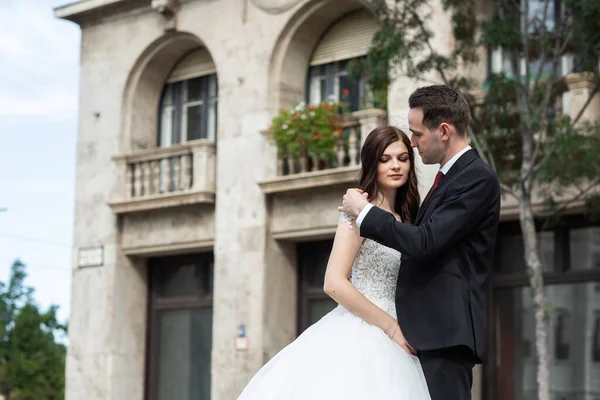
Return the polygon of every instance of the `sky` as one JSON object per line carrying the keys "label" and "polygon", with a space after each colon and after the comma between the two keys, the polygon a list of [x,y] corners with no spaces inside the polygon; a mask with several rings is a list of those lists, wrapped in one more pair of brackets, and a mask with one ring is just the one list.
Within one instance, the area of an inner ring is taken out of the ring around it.
{"label": "sky", "polygon": [[67,3],[71,0],[0,0],[0,139],[0,272],[0,281],[6,282],[13,262],[18,258],[27,265],[28,278],[25,283],[35,289],[35,300],[44,310],[53,303],[59,306],[59,318],[64,322],[69,317],[74,208],[75,156],[76,147],[80,36],[81,32],[77,24],[54,18],[53,8]]}

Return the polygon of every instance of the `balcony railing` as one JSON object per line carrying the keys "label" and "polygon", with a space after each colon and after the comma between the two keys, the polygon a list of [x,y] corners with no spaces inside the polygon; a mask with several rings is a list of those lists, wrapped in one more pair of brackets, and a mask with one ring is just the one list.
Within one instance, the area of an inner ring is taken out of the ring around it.
{"label": "balcony railing", "polygon": [[264,193],[278,192],[339,183],[349,182],[356,178],[357,171],[360,167],[360,150],[368,134],[375,128],[385,123],[387,116],[385,111],[377,109],[368,109],[354,112],[345,119],[343,127],[344,132],[336,146],[334,156],[327,160],[321,160],[315,156],[305,156],[298,159],[282,158],[278,160],[277,178],[259,183]]}
{"label": "balcony railing", "polygon": [[116,213],[122,213],[200,203],[214,203],[215,185],[215,177],[216,147],[213,141],[202,139],[162,148],[154,148],[117,156],[113,158],[119,167],[119,189],[118,198],[110,202],[111,206]]}
{"label": "balcony railing", "polygon": [[354,112],[348,117],[344,121],[342,126],[344,133],[339,139],[335,149],[335,156],[328,160],[321,160],[316,156],[303,156],[298,160],[294,160],[290,158],[279,159],[278,166],[278,174],[279,176],[318,171],[321,170],[359,165],[360,161],[360,149],[369,132],[376,127],[383,124],[387,114],[384,111],[376,109],[368,109]]}

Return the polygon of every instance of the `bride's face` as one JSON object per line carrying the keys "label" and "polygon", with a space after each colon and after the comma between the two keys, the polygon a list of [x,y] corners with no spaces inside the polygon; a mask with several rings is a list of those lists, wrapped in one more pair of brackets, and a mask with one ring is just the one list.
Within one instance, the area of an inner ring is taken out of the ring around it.
{"label": "bride's face", "polygon": [[404,143],[400,140],[399,140],[389,145],[384,151],[378,163],[378,176],[377,181],[380,188],[396,189],[404,185],[407,181],[410,169],[410,160],[408,150]]}

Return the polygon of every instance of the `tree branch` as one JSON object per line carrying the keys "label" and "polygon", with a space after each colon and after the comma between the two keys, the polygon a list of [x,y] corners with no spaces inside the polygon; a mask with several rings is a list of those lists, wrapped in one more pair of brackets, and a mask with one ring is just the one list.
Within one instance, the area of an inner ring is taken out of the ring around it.
{"label": "tree branch", "polygon": [[[437,54],[436,53],[431,44],[430,39],[430,34],[427,30],[422,20],[418,14],[414,9],[411,9],[411,13],[416,20],[421,30],[422,34],[427,37],[426,43],[431,55]],[[444,84],[448,85],[449,81],[446,76],[444,71],[438,66],[440,65],[436,63],[435,69],[441,77]]]}
{"label": "tree branch", "polygon": [[[567,46],[570,41],[571,32],[570,30],[565,34],[565,38],[563,43],[561,44],[559,39],[562,35],[562,28],[556,35],[557,39],[556,39],[552,53],[552,62],[549,81],[546,87],[546,89],[542,103],[542,111],[544,112],[548,108],[551,97],[552,91],[554,84],[560,80],[554,78],[560,75],[557,73],[558,67],[558,63]],[[535,86],[535,90],[538,88]]]}
{"label": "tree branch", "polygon": [[[540,62],[536,76],[534,82],[534,88],[537,88],[543,71],[546,60],[547,55],[546,46],[541,46],[542,52]],[[543,30],[546,34],[546,27],[545,22],[547,18],[548,5],[553,0],[546,0],[544,4],[543,21]],[[557,43],[559,36],[557,33],[556,38]],[[554,48],[556,48],[556,42],[555,44]]]}
{"label": "tree branch", "polygon": [[501,182],[500,181],[500,185],[501,191],[509,195],[515,199],[516,200],[518,200],[519,199],[518,194],[514,189],[507,185]]}
{"label": "tree branch", "polygon": [[595,179],[591,181],[585,189],[581,190],[578,194],[574,196],[570,199],[562,202],[561,203],[560,207],[553,209],[552,212],[553,215],[558,215],[565,211],[573,204],[584,199],[593,189],[597,188],[600,183],[600,177],[596,177]]}
{"label": "tree branch", "polygon": [[[541,146],[545,139],[541,133],[547,128],[548,124],[545,115],[545,111],[548,108],[554,85],[557,82],[552,79],[557,75],[558,61],[569,42],[570,32],[566,35],[563,43],[561,45],[559,39],[562,35],[562,28],[561,31],[556,35],[557,39],[553,48],[551,74],[550,80],[547,84],[542,103],[541,110],[542,115],[540,127],[540,134],[537,140],[535,140],[535,147],[533,153],[533,161],[529,170],[526,175],[525,179],[528,179],[537,173],[541,167],[541,164],[536,165],[536,162]],[[534,90],[537,90],[538,80],[539,76],[536,78]],[[548,157],[551,152],[544,157],[544,163]],[[541,72],[542,65],[540,65],[540,70]]]}
{"label": "tree branch", "polygon": [[468,136],[473,140],[475,147],[480,155],[493,171],[497,174],[497,170],[495,162],[493,155],[489,155],[488,146],[487,142],[484,137],[485,144],[485,148],[481,143],[478,138],[475,134],[471,125],[467,126],[468,132]]}
{"label": "tree branch", "polygon": [[595,95],[600,89],[600,79],[597,79],[597,82],[595,87],[591,94],[588,97],[585,104],[583,105],[575,119],[572,122],[570,126],[573,127],[579,120],[580,119]]}
{"label": "tree branch", "polygon": [[[556,148],[556,144],[554,144],[551,148],[538,163],[534,163],[533,167],[532,167],[530,176],[532,176],[536,175],[539,171],[545,164],[550,158]],[[536,152],[538,149],[538,147],[536,147]],[[537,154],[535,154],[536,156],[537,158]]]}
{"label": "tree branch", "polygon": [[[525,59],[525,88],[526,88],[524,92],[525,96],[525,101],[529,104],[530,76],[529,40],[529,1],[526,0],[521,2],[520,13],[520,22],[522,35],[523,47],[523,51]],[[519,67],[518,76],[520,79],[520,69]]]}

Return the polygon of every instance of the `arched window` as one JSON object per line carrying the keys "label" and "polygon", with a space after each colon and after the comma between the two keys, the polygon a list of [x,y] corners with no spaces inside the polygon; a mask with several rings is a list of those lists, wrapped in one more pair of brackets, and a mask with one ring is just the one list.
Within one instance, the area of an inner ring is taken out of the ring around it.
{"label": "arched window", "polygon": [[216,140],[217,119],[218,87],[216,69],[209,53],[204,47],[190,52],[180,60],[171,73],[163,90],[159,107],[158,146],[164,147],[197,139],[205,139]]}
{"label": "arched window", "polygon": [[347,71],[349,62],[354,59],[359,59],[367,54],[372,39],[379,28],[377,22],[366,9],[347,15],[331,26],[318,43],[311,59],[308,78],[307,102],[314,104],[331,98],[337,101],[344,100],[348,102],[352,111],[360,109],[366,98],[365,77],[357,78],[350,76]]}

